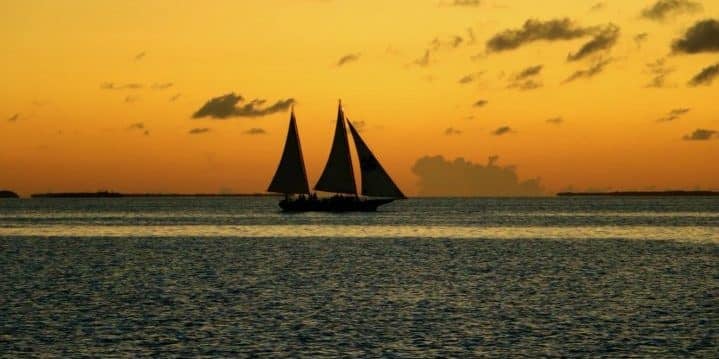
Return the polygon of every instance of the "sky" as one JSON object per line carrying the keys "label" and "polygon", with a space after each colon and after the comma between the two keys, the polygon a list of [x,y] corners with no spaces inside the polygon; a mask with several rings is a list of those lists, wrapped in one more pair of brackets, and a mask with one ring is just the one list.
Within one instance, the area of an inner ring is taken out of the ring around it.
{"label": "sky", "polygon": [[310,183],[315,184],[328,156],[339,98],[347,115],[398,185],[407,195],[539,195],[565,190],[719,189],[719,2],[680,0],[579,1],[575,0],[422,0],[104,1],[0,0],[0,186],[26,195],[37,192],[114,190],[123,192],[240,193],[265,191],[277,166],[286,135],[290,106],[294,105]]}

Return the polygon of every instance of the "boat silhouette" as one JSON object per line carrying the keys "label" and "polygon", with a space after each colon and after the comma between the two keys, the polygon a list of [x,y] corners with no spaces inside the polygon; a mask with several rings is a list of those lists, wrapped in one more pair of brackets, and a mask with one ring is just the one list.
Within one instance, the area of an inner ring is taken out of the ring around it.
{"label": "boat silhouette", "polygon": [[[314,189],[318,191],[334,193],[334,196],[321,198],[310,191],[293,107],[291,111],[287,136],[281,160],[267,191],[286,195],[278,204],[284,211],[293,212],[318,211],[333,212],[361,211],[366,212],[375,211],[380,206],[406,197],[384,169],[351,122],[347,120],[340,101],[339,105],[334,137],[327,163]],[[347,133],[347,125],[352,136],[359,161],[361,178],[361,197],[357,190]]]}

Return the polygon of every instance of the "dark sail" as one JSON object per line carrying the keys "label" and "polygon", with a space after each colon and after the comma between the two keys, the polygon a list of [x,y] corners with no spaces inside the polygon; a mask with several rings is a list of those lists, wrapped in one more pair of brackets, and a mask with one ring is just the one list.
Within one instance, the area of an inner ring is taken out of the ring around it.
{"label": "dark sail", "polygon": [[348,140],[345,125],[344,114],[340,103],[338,111],[335,133],[333,142],[329,157],[323,172],[315,187],[316,190],[328,192],[355,194],[357,193]]}
{"label": "dark sail", "polygon": [[384,169],[368,147],[350,121],[348,121],[350,130],[353,138],[358,155],[361,170],[362,194],[368,196],[395,198],[406,198]]}
{"label": "dark sail", "polygon": [[286,140],[284,149],[280,163],[269,187],[267,192],[272,192],[290,194],[309,194],[310,191],[299,138],[295,118],[294,111],[292,111]]}

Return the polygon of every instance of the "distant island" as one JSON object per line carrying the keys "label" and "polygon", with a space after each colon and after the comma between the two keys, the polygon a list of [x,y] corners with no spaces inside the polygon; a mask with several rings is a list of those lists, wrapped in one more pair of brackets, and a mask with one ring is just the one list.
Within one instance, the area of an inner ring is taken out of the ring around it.
{"label": "distant island", "polygon": [[168,193],[123,193],[107,191],[100,191],[96,192],[67,192],[45,193],[32,194],[31,198],[117,198],[140,197],[273,197],[280,196],[276,194],[260,193],[238,194],[214,194],[204,193],[190,194]]}
{"label": "distant island", "polygon": [[14,192],[7,190],[0,190],[0,198],[19,198],[19,195],[18,195]]}
{"label": "distant island", "polygon": [[625,191],[603,192],[563,192],[557,193],[557,196],[719,196],[719,192],[713,191],[684,191],[679,190],[675,191]]}

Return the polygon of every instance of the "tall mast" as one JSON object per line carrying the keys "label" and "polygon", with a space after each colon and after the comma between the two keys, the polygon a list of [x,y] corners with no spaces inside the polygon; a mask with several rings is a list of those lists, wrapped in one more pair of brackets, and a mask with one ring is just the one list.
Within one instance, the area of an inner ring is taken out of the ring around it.
{"label": "tall mast", "polygon": [[357,195],[357,189],[352,164],[343,108],[342,108],[341,100],[339,101],[337,118],[334,137],[331,150],[325,167],[321,176],[314,188],[320,191],[350,194]]}
{"label": "tall mast", "polygon": [[268,192],[272,192],[288,194],[309,194],[310,192],[300,141],[298,133],[294,111],[294,106],[292,106],[286,141],[282,156],[280,162],[272,180],[268,188]]}

